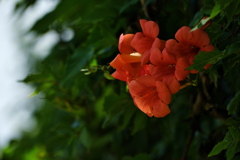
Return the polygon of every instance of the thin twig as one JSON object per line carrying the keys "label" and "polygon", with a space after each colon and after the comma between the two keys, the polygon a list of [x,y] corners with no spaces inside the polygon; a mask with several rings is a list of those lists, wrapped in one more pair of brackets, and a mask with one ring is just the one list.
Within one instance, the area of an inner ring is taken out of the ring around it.
{"label": "thin twig", "polygon": [[195,132],[195,129],[192,129],[190,135],[190,136],[187,143],[183,156],[181,159],[182,160],[186,160],[187,159],[187,155],[193,140]]}
{"label": "thin twig", "polygon": [[142,5],[143,11],[145,15],[149,20],[150,18],[150,17],[147,10],[147,6],[145,4],[145,0],[140,0],[140,1]]}

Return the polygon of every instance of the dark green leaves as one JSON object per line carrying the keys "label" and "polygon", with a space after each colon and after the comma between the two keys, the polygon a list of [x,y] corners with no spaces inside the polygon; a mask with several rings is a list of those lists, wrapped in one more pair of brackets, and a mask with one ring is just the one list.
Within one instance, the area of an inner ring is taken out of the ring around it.
{"label": "dark green leaves", "polygon": [[224,140],[220,142],[213,148],[213,149],[209,154],[208,156],[211,156],[219,154],[222,150],[224,150],[229,147],[229,145],[232,143],[230,141]]}
{"label": "dark green leaves", "polygon": [[63,80],[63,84],[67,82],[68,80],[73,78],[76,74],[80,73],[80,70],[84,68],[89,61],[90,61],[93,56],[94,52],[94,47],[92,46],[88,46],[86,47],[81,47],[77,49],[76,49],[75,53],[71,56],[68,62],[68,66],[67,64],[65,79]]}
{"label": "dark green leaves", "polygon": [[[236,53],[240,53],[239,42],[235,42],[235,43],[228,45],[224,51],[221,51],[217,49],[211,52],[203,52],[203,51],[196,55],[194,60],[192,61],[194,62],[190,67],[186,68],[190,70],[194,69],[200,71],[202,71],[205,65],[209,63],[210,64],[214,64],[220,61],[225,58],[230,57],[228,56],[233,56],[239,58],[239,57]],[[233,63],[229,65],[233,65],[235,63]]]}
{"label": "dark green leaves", "polygon": [[212,10],[211,14],[210,15],[211,20],[213,18],[219,14],[221,10],[220,8],[220,4],[216,3],[213,9]]}
{"label": "dark green leaves", "polygon": [[80,140],[85,147],[89,150],[90,150],[92,142],[92,138],[91,140],[89,133],[86,128],[83,128],[81,131]]}
{"label": "dark green leaves", "polygon": [[230,102],[227,107],[228,113],[229,114],[231,114],[236,113],[240,106],[240,91],[236,93],[234,97]]}
{"label": "dark green leaves", "polygon": [[223,55],[224,55],[223,52],[222,52],[218,50],[215,50],[211,52],[201,52],[197,55],[196,55],[194,60],[194,64],[187,68],[190,70],[195,69],[200,71],[203,70],[204,66],[209,63],[211,64],[215,64],[217,62],[222,59]]}
{"label": "dark green leaves", "polygon": [[131,7],[131,6],[136,4],[138,1],[139,0],[128,0],[130,1],[125,1],[125,3],[120,10],[120,14],[121,13],[126,10],[126,9]]}
{"label": "dark green leaves", "polygon": [[238,153],[240,150],[239,151],[240,143],[240,122],[237,121],[232,119],[233,118],[229,118],[227,121],[227,123],[229,126],[228,128],[229,130],[226,135],[223,141],[219,142],[213,149],[209,154],[208,156],[211,156],[219,154],[222,151],[226,149],[227,150],[226,153],[227,160],[232,160],[232,159],[236,153]]}
{"label": "dark green leaves", "polygon": [[[35,114],[37,125],[35,130],[12,142],[2,155],[1,160],[31,160],[38,156],[45,160],[77,160],[81,159],[102,160],[116,159],[123,160],[177,159],[184,159],[185,150],[187,159],[196,159],[207,160],[207,154],[215,159],[237,160],[240,149],[239,140],[240,70],[240,36],[239,1],[233,0],[206,0],[201,3],[197,1],[155,0],[104,0],[100,1],[94,0],[59,0],[58,4],[54,10],[48,13],[34,24],[31,30],[40,35],[52,31],[58,34],[60,39],[50,52],[48,57],[41,61],[31,68],[32,73],[21,82],[33,85],[36,94],[41,92],[41,98],[47,100]],[[135,106],[131,96],[126,88],[126,83],[118,80],[109,80],[114,70],[108,66],[118,53],[118,39],[120,34],[136,33],[141,30],[138,19],[146,18],[157,22],[161,28],[159,38],[164,40],[171,39],[180,27],[187,26],[198,28],[212,20],[211,25],[205,30],[209,36],[212,44],[216,49],[211,52],[201,52],[195,56],[194,64],[188,68],[203,71],[205,79],[203,79],[202,74],[189,76],[190,80],[196,82],[198,86],[189,86],[174,94],[170,105],[171,113],[165,118],[151,118],[144,114]],[[72,39],[68,41],[61,39],[63,31],[70,28],[74,34]],[[23,0],[18,4],[19,9],[35,5],[35,0]],[[213,65],[205,71],[204,66],[209,63]],[[215,146],[209,155],[209,146]],[[227,124],[223,119],[228,116]],[[201,19],[204,17],[211,17],[208,19]],[[23,46],[27,50],[29,46]]]}
{"label": "dark green leaves", "polygon": [[236,11],[240,9],[240,1],[233,1],[229,4],[228,8],[227,6],[225,10],[224,10],[227,15],[227,20],[228,22],[226,26],[229,26],[232,21],[234,16],[235,16],[236,12]]}

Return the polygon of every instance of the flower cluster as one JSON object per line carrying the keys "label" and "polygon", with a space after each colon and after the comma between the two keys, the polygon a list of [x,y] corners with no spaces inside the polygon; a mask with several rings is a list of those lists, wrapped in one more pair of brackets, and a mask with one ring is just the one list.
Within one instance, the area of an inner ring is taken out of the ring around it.
{"label": "flower cluster", "polygon": [[[163,117],[170,113],[170,110],[168,105],[171,101],[172,95],[176,93],[180,90],[182,82],[187,80],[189,73],[196,73],[199,71],[193,70],[186,70],[186,68],[193,64],[194,56],[201,51],[209,52],[215,49],[210,43],[210,39],[208,35],[205,31],[198,29],[191,31],[191,28],[184,26],[177,31],[175,35],[176,39],[172,39],[165,41],[158,38],[159,32],[160,30],[158,24],[153,21],[148,21],[141,18],[140,23],[142,31],[135,34],[125,34],[120,35],[118,47],[120,52],[110,64],[110,65],[117,70],[111,75],[115,78],[126,82],[135,104],[138,108],[150,117]],[[209,63],[203,68],[207,69],[210,65]]]}

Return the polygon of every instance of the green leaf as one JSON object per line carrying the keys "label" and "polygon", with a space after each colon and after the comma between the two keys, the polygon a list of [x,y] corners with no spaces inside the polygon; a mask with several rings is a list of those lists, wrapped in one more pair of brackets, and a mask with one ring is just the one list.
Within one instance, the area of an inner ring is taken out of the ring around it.
{"label": "green leaf", "polygon": [[234,120],[234,119],[230,117],[230,118],[227,119],[226,124],[226,125],[231,126],[232,126],[237,129],[240,129],[240,122],[236,120]]}
{"label": "green leaf", "polygon": [[238,121],[236,121],[231,118],[230,117],[227,121],[227,125],[231,125],[232,126],[228,127],[229,130],[224,138],[224,140],[218,143],[209,154],[208,157],[219,154],[221,151],[227,149],[226,156],[227,156],[227,160],[231,160],[234,156],[237,151],[238,153],[238,151],[237,147],[240,139],[239,125]]}
{"label": "green leaf", "polygon": [[199,23],[199,22],[204,16],[203,12],[201,11],[197,12],[194,16],[194,17],[190,23],[189,26],[193,27],[194,26]]}
{"label": "green leaf", "polygon": [[106,112],[106,118],[102,126],[104,128],[111,124],[115,123],[120,117],[123,118],[123,122],[120,124],[118,123],[119,128],[120,130],[127,126],[131,121],[130,120],[134,113],[135,108],[134,108],[132,100],[130,98],[128,93],[126,93],[116,94],[116,93],[112,91],[113,89],[114,88],[110,88],[111,90],[111,94],[107,95],[106,96],[104,103],[104,112]]}
{"label": "green leaf", "polygon": [[239,131],[238,129],[233,127],[229,127],[229,131],[233,139],[233,140],[238,141],[240,140],[240,136]]}
{"label": "green leaf", "polygon": [[228,45],[224,51],[224,54],[229,55],[236,53],[239,53],[240,51],[240,46],[239,48],[240,44],[239,42],[235,42],[237,43],[234,43],[230,45]]}
{"label": "green leaf", "polygon": [[203,70],[204,66],[209,63],[212,64],[214,64],[223,58],[223,52],[222,52],[218,50],[215,50],[211,52],[203,52],[203,51],[196,55],[194,61],[194,62],[191,66],[186,69],[190,70],[195,69],[199,71]]}
{"label": "green leaf", "polygon": [[110,71],[104,71],[104,77],[108,79],[109,80],[115,80],[111,75],[109,72]]}
{"label": "green leaf", "polygon": [[218,0],[218,2],[222,11],[224,9],[234,0],[226,0],[228,1],[224,0]]}
{"label": "green leaf", "polygon": [[220,4],[218,3],[217,2],[212,10],[211,14],[210,15],[211,20],[213,18],[219,14],[221,10],[220,8]]}
{"label": "green leaf", "polygon": [[132,133],[133,135],[137,133],[139,131],[143,129],[147,124],[147,120],[148,116],[142,112],[141,111],[137,112],[137,113],[134,120],[134,127],[132,131]]}
{"label": "green leaf", "polygon": [[22,80],[19,81],[22,82],[27,83],[32,82],[36,82],[40,81],[40,76],[41,78],[40,74],[30,74]]}
{"label": "green leaf", "polygon": [[[47,155],[45,155],[46,153],[46,151],[44,151],[44,148],[37,146],[33,148],[31,148],[31,150],[24,155],[24,160],[40,160]],[[39,156],[36,156],[37,155]]]}
{"label": "green leaf", "polygon": [[84,128],[81,130],[80,139],[81,143],[89,150],[91,146],[91,139],[88,132],[86,128]]}
{"label": "green leaf", "polygon": [[127,8],[130,8],[130,6],[134,5],[139,1],[137,0],[129,0],[131,1],[126,1],[125,3],[120,10],[120,13],[124,12]]}
{"label": "green leaf", "polygon": [[[131,121],[131,120],[134,115],[134,113],[137,111],[134,109],[129,109],[125,110],[123,117],[123,124],[121,126],[121,130],[127,127],[127,126]],[[136,106],[132,106],[132,108],[134,107]]]}
{"label": "green leaf", "polygon": [[224,150],[229,147],[229,145],[232,143],[230,141],[224,140],[218,143],[218,144],[214,146],[213,150],[209,153],[208,157],[219,154],[222,150]]}
{"label": "green leaf", "polygon": [[227,6],[225,10],[228,23],[227,23],[226,27],[228,27],[230,23],[231,23],[234,16],[235,15],[239,5],[240,1],[233,1],[228,7]]}
{"label": "green leaf", "polygon": [[235,95],[234,97],[230,102],[227,107],[228,113],[229,115],[235,113],[237,110],[240,104],[240,91],[238,91]]}
{"label": "green leaf", "polygon": [[239,142],[235,141],[232,143],[231,144],[227,150],[226,154],[227,158],[227,160],[232,160],[232,159],[234,156],[235,155],[238,143]]}
{"label": "green leaf", "polygon": [[71,57],[68,62],[66,74],[65,78],[62,83],[63,84],[64,84],[70,79],[71,79],[83,69],[86,65],[90,61],[93,56],[94,52],[94,47],[92,46],[88,46],[86,47],[82,47],[78,48],[75,52]]}
{"label": "green leaf", "polygon": [[39,94],[41,92],[37,89],[35,90],[33,90],[35,91],[28,96],[31,98]]}

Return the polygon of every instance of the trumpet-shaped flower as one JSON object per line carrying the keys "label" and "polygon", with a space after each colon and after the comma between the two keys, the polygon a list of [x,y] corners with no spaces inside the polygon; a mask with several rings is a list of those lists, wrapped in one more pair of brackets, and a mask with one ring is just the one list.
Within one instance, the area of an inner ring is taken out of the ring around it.
{"label": "trumpet-shaped flower", "polygon": [[118,54],[115,58],[110,64],[110,66],[111,66],[117,70],[111,75],[116,79],[118,79],[123,81],[130,82],[130,81],[135,79],[141,76],[142,75],[148,74],[148,66],[142,66],[141,63],[137,62],[133,63],[129,63],[124,60],[121,55],[122,54]]}
{"label": "trumpet-shaped flower", "polygon": [[159,48],[164,48],[165,44],[165,42],[157,37],[159,33],[159,28],[158,24],[152,21],[149,21],[142,19],[141,18],[140,23],[142,30],[142,32],[141,32],[136,33],[130,44],[135,48],[137,52],[143,55],[142,62],[142,64],[145,64],[149,62],[150,52],[149,52],[153,45],[153,44],[159,46],[161,47]]}
{"label": "trumpet-shaped flower", "polygon": [[[192,71],[186,70],[192,63],[193,65],[194,56],[201,51],[209,52],[215,49],[210,43],[210,40],[206,32],[200,29],[192,30],[188,27],[185,26],[179,29],[175,35],[176,40],[172,39],[165,41],[162,40],[157,37],[159,33],[159,26],[154,22],[141,19],[140,23],[142,31],[135,34],[120,35],[118,47],[120,52],[110,64],[110,65],[117,70],[111,75],[115,78],[126,82],[130,93],[136,106],[150,117],[163,117],[170,113],[168,105],[170,103],[172,94],[176,93],[181,89],[188,85],[188,83],[184,84],[188,79],[188,73],[196,73],[199,71],[191,70]],[[207,69],[211,64],[207,64],[204,68]]]}
{"label": "trumpet-shaped flower", "polygon": [[177,60],[179,58],[183,58],[187,59],[189,64],[193,64],[194,56],[200,52],[201,51],[209,52],[213,50],[214,50],[214,46],[210,44],[210,39],[208,35],[205,31],[198,29],[191,31],[191,28],[185,26],[181,28],[180,28],[175,35],[176,40],[172,39],[168,40],[165,47],[167,52],[176,56]]}
{"label": "trumpet-shaped flower", "polygon": [[185,80],[189,72],[189,71],[185,69],[189,66],[189,63],[183,58],[175,59],[177,58],[173,55],[167,53],[164,49],[162,53],[158,48],[152,48],[151,53],[150,60],[152,64],[149,68],[150,72],[151,75],[157,80],[163,81],[163,83],[165,83],[167,85],[171,92],[171,94],[173,94],[179,91],[180,87],[180,85],[179,81]]}
{"label": "trumpet-shaped flower", "polygon": [[127,34],[125,35],[121,34],[119,38],[119,42],[118,47],[121,54],[118,54],[115,58],[110,64],[110,66],[111,66],[117,70],[111,75],[115,78],[124,81],[129,82],[134,79],[138,78],[140,76],[145,74],[148,70],[146,66],[141,66],[141,61],[142,55],[136,52],[136,51],[130,44],[134,36],[134,34]]}
{"label": "trumpet-shaped flower", "polygon": [[121,54],[122,55],[120,55],[123,60],[128,63],[130,63],[141,62],[141,58],[142,58],[141,54],[140,54],[132,47],[130,43],[131,43],[132,39],[134,38],[134,34],[127,34],[125,35],[121,34],[119,38],[119,42],[118,47]]}
{"label": "trumpet-shaped flower", "polygon": [[149,116],[152,117],[152,116],[157,117],[163,117],[170,113],[170,110],[168,106],[171,100],[171,94],[168,88],[165,84],[160,81],[156,81],[152,76],[148,75],[144,75],[135,80],[132,81],[128,84],[130,93],[133,99],[136,106],[142,111]]}

